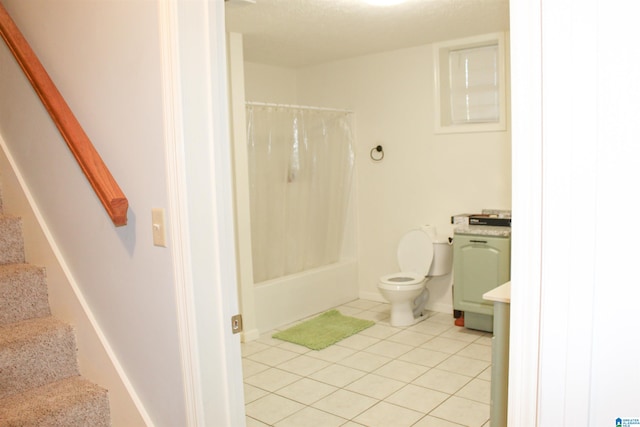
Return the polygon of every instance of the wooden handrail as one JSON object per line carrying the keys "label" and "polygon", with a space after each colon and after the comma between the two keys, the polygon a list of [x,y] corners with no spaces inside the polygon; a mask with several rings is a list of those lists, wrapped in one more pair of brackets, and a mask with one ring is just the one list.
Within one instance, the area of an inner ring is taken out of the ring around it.
{"label": "wooden handrail", "polygon": [[24,37],[2,4],[0,2],[0,33],[41,100],[98,197],[116,226],[126,225],[127,219],[128,201],[107,167],[84,131],[73,113]]}

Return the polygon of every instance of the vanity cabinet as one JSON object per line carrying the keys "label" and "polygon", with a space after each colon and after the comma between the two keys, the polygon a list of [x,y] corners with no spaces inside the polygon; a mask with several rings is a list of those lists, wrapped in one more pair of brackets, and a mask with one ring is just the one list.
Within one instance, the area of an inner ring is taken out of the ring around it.
{"label": "vanity cabinet", "polygon": [[510,293],[511,283],[508,282],[483,295],[485,299],[493,303],[494,307],[494,328],[492,342],[491,394],[490,403],[490,427],[503,427],[507,426],[508,416],[508,389],[509,367],[510,319]]}
{"label": "vanity cabinet", "polygon": [[454,309],[464,312],[465,327],[489,332],[493,332],[493,316],[494,310],[493,303],[483,299],[483,294],[510,280],[510,234],[509,230],[496,231],[493,236],[491,231],[480,227],[475,235],[469,227],[464,234],[456,232],[454,236],[454,285],[453,289]]}

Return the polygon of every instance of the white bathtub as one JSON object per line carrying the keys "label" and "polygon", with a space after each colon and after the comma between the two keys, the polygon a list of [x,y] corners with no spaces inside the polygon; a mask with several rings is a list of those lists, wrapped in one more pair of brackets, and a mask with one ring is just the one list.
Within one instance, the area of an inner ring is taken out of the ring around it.
{"label": "white bathtub", "polygon": [[287,324],[323,311],[358,298],[357,265],[356,261],[345,261],[256,284],[254,296],[256,319],[256,326],[261,334]]}

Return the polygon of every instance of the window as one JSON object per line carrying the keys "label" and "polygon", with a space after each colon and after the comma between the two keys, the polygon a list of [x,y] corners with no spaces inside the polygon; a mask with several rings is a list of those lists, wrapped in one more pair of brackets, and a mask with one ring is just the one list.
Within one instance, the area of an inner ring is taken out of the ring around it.
{"label": "window", "polygon": [[501,33],[451,41],[434,45],[436,117],[436,133],[478,132],[483,131],[500,131],[506,129],[505,63],[504,46],[504,37]]}

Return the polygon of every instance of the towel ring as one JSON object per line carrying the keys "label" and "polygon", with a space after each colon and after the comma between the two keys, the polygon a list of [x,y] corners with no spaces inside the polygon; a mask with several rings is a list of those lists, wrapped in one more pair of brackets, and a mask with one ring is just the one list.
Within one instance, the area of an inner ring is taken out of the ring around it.
{"label": "towel ring", "polygon": [[383,160],[384,158],[384,153],[383,148],[381,145],[377,145],[377,146],[372,148],[370,152],[370,155],[371,159],[377,162]]}

